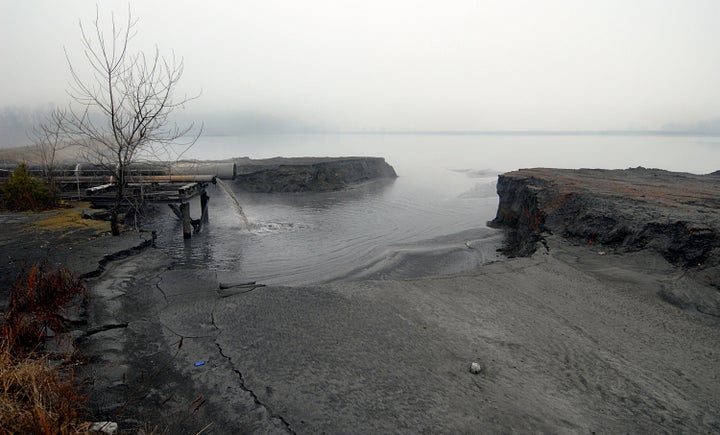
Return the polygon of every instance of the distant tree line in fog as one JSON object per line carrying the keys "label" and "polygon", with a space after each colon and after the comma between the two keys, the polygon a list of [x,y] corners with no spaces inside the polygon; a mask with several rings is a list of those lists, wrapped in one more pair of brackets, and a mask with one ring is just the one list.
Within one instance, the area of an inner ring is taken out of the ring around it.
{"label": "distant tree line in fog", "polygon": [[[276,133],[310,133],[314,132],[332,130],[326,126],[314,126],[292,118],[269,114],[249,111],[236,111],[230,110],[226,112],[184,113],[179,113],[177,117],[179,121],[196,120],[205,122],[205,135],[230,135]],[[54,109],[55,105],[49,105],[32,108],[28,108],[13,106],[0,107],[0,148],[6,148],[26,145],[32,143],[29,137],[36,126]]]}
{"label": "distant tree line in fog", "polygon": [[49,105],[45,106],[32,108],[24,108],[13,106],[9,106],[0,108],[0,148],[16,147],[26,145],[30,143],[29,136],[35,126],[42,122],[47,115],[53,110],[54,106]]}
{"label": "distant tree line in fog", "polygon": [[[205,123],[204,135],[230,135],[276,133],[306,133],[336,131],[332,126],[309,124],[294,118],[259,112],[232,110],[225,111],[209,111],[201,113],[179,113],[177,117],[180,121],[197,120]],[[29,136],[33,129],[54,109],[55,105],[50,104],[33,108],[10,106],[0,108],[0,148],[5,148],[26,145],[31,142]],[[720,134],[720,117],[693,123],[669,123],[664,125],[661,130],[669,132],[682,132],[706,134]]]}
{"label": "distant tree line in fog", "polygon": [[663,131],[678,132],[690,132],[706,134],[720,134],[720,118],[714,118],[694,123],[671,123],[663,126]]}

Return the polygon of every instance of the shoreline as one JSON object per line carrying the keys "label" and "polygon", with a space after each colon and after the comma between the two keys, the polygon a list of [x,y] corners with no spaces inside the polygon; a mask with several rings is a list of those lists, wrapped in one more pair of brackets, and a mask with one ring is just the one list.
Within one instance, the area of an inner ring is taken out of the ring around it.
{"label": "shoreline", "polygon": [[[101,274],[87,279],[92,295],[78,348],[94,360],[78,368],[78,373],[90,386],[91,410],[98,420],[118,421],[123,432],[149,425],[175,434],[208,430],[212,433],[245,432],[298,433],[337,432],[505,432],[509,431],[586,432],[706,432],[720,429],[720,382],[715,373],[720,363],[720,319],[687,302],[707,293],[716,269],[690,270],[674,264],[652,249],[622,249],[567,236],[556,223],[576,214],[545,214],[544,230],[532,235],[538,248],[533,254],[484,264],[458,273],[429,274],[444,254],[442,242],[416,251],[412,260],[422,275],[334,282],[300,287],[252,286],[221,290],[216,273],[175,267],[168,257],[153,248],[107,263]],[[97,259],[116,250],[125,252],[148,241],[134,232],[123,238],[90,238],[57,245],[59,256],[69,267],[88,272],[97,269]],[[470,373],[471,362],[478,364],[480,373]]]}
{"label": "shoreline", "polygon": [[[1,271],[0,288],[7,289],[14,283],[23,261],[27,261],[29,265],[47,259],[51,267],[65,266],[81,278],[89,277],[102,273],[104,264],[127,255],[132,251],[148,247],[152,242],[152,234],[132,231],[114,238],[109,235],[109,223],[84,219],[80,217],[81,211],[89,207],[89,203],[79,202],[69,209],[60,209],[37,213],[25,212],[20,213],[0,212],[0,223],[4,230],[0,239],[0,248],[5,256]],[[0,298],[0,312],[5,308],[7,293],[1,293]],[[78,216],[69,217],[70,213]]]}

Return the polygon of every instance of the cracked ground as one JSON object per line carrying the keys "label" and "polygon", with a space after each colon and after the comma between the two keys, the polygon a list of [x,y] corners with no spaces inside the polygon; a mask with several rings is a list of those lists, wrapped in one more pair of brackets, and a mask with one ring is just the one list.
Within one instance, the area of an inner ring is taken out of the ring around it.
{"label": "cracked ground", "polygon": [[[563,432],[711,432],[720,428],[717,367],[720,362],[717,319],[669,305],[656,295],[680,272],[649,252],[608,259],[583,248],[557,245],[549,254],[494,263],[465,274],[417,279],[350,282],[303,288],[244,286],[221,286],[213,271],[172,269],[171,263],[154,249],[109,265],[105,273],[92,282],[91,333],[84,341],[84,350],[98,358],[84,369],[92,384],[98,419],[118,421],[129,431],[148,424],[171,433],[339,433],[437,432],[446,433],[532,431]],[[472,361],[483,367],[479,375],[467,370]]]}
{"label": "cracked ground", "polygon": [[197,272],[169,270],[170,263],[155,251],[149,251],[108,266],[105,274],[90,282],[93,291],[88,331],[81,341],[82,352],[96,357],[79,372],[89,386],[91,403],[95,404],[93,411],[97,419],[117,421],[124,430],[132,431],[146,426],[170,433],[232,433],[239,427],[251,432],[292,433],[283,418],[273,414],[244,383],[242,374],[223,353],[222,346],[215,341],[222,331],[213,324],[211,310],[203,319],[182,315],[182,307],[196,300],[219,299],[216,292],[217,284],[213,277]]}

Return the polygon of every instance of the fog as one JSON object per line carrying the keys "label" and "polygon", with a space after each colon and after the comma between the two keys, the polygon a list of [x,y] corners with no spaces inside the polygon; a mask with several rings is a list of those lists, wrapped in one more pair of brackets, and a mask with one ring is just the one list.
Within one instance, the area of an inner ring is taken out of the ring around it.
{"label": "fog", "polygon": [[[129,2],[133,14],[140,19],[134,49],[151,50],[157,45],[164,54],[184,57],[185,73],[178,91],[192,95],[200,91],[202,96],[188,105],[182,119],[202,118],[212,132],[240,117],[251,127],[260,124],[267,130],[332,131],[570,130],[657,130],[669,125],[689,125],[720,116],[720,3],[715,0],[491,1],[346,0],[336,1],[259,0],[255,1],[175,1]],[[0,107],[34,108],[66,104],[69,75],[64,49],[78,68],[83,68],[78,19],[89,25],[95,16],[95,2],[74,0],[60,2],[0,0],[0,56],[3,60],[0,87]],[[128,9],[127,1],[99,1],[100,18],[107,28],[112,10],[122,23]]]}

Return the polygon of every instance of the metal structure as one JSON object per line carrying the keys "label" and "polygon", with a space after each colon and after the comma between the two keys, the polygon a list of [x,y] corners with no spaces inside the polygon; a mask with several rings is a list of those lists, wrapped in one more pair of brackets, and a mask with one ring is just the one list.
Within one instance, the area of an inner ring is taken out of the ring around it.
{"label": "metal structure", "polygon": [[[207,187],[210,183],[216,184],[216,176],[203,175],[205,176],[165,176],[131,177],[132,181],[127,186],[124,200],[126,205],[140,205],[148,203],[166,203],[181,220],[183,224],[183,238],[187,239],[191,238],[192,232],[199,233],[203,224],[208,222],[208,209],[209,197],[207,193]],[[116,191],[113,182],[88,188],[85,191],[85,197],[92,202],[94,208],[107,208],[114,205],[116,200]],[[200,198],[201,217],[193,220],[190,215],[190,201],[196,197]]]}
{"label": "metal structure", "polygon": [[[237,175],[237,165],[233,162],[208,162],[180,161],[182,162],[162,163],[148,162],[135,163],[130,166],[125,193],[121,206],[130,207],[139,207],[147,203],[166,203],[181,220],[183,224],[183,237],[189,239],[193,231],[197,233],[208,220],[208,207],[209,197],[206,190],[209,183],[216,184],[217,178],[234,180]],[[64,199],[88,199],[95,208],[110,208],[115,206],[116,194],[114,179],[107,169],[95,164],[79,162],[81,163],[58,165],[52,178]],[[0,163],[0,183],[9,177],[17,166],[16,162]],[[195,220],[190,217],[190,201],[196,197],[200,198],[201,217]],[[40,178],[44,175],[41,165],[28,165],[29,171]]]}

